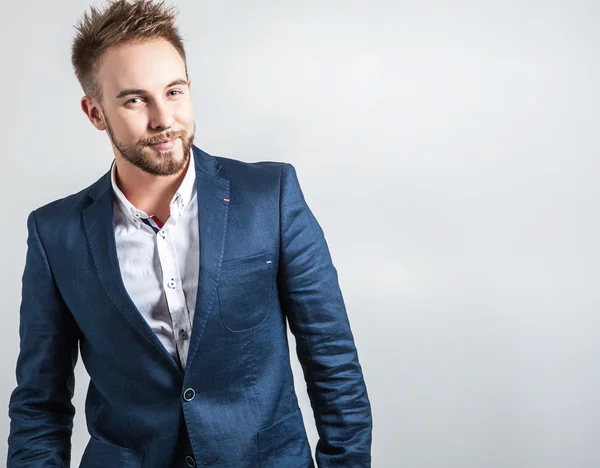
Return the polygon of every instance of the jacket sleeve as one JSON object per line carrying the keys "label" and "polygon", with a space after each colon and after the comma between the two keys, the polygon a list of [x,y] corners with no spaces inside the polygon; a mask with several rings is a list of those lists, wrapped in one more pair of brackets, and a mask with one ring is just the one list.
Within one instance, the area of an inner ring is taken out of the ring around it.
{"label": "jacket sleeve", "polygon": [[79,329],[56,287],[37,227],[35,212],[31,212],[27,220],[28,232],[26,261],[22,281],[22,295],[20,311],[20,350],[16,367],[17,386],[12,393],[9,404],[10,427],[7,463],[7,468],[34,467],[45,468],[68,467],[70,462],[72,425],[75,410],[71,401],[74,390],[74,369],[78,356]]}
{"label": "jacket sleeve", "polygon": [[319,437],[316,452],[317,465],[321,468],[337,467],[354,468],[366,468],[371,466],[372,417],[367,391],[337,277],[323,232],[305,201],[293,166],[285,163],[282,168],[280,201],[281,237],[278,282],[281,303],[297,345],[297,354],[302,367]]}

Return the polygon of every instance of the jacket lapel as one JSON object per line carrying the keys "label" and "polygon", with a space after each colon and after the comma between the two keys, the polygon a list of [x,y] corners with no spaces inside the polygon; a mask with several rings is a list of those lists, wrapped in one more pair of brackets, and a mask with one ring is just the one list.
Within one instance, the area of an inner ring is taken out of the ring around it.
{"label": "jacket lapel", "polygon": [[200,264],[196,305],[186,370],[190,368],[204,331],[206,324],[215,302],[217,285],[221,268],[228,217],[230,184],[229,180],[217,175],[221,167],[217,160],[194,146],[193,150],[196,164],[196,178],[198,210]]}
{"label": "jacket lapel", "polygon": [[[194,319],[186,369],[189,369],[200,342],[209,316],[215,301],[217,285],[221,267],[228,216],[230,181],[217,175],[221,167],[216,159],[194,146],[193,151],[195,161],[198,213],[199,241],[199,265],[198,286]],[[109,171],[90,188],[90,196],[93,201],[83,212],[83,220],[88,241],[98,276],[107,294],[117,308],[134,328],[174,366],[181,372],[181,369],[150,327],[133,302],[124,285],[121,274],[117,255],[114,228],[113,196]]]}
{"label": "jacket lapel", "polygon": [[136,330],[174,366],[181,372],[179,366],[150,327],[133,302],[124,285],[121,274],[117,256],[114,227],[113,196],[110,180],[110,171],[90,189],[90,196],[94,201],[83,212],[83,220],[88,241],[98,276],[107,294],[117,308],[132,326]]}

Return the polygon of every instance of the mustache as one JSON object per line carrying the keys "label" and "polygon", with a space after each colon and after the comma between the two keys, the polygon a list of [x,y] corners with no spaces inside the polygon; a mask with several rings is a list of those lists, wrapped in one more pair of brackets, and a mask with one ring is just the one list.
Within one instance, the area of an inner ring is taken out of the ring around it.
{"label": "mustache", "polygon": [[170,140],[176,138],[184,138],[187,132],[183,131],[176,131],[174,132],[169,132],[151,137],[147,139],[140,140],[140,145],[145,146],[150,146],[161,142],[165,140]]}

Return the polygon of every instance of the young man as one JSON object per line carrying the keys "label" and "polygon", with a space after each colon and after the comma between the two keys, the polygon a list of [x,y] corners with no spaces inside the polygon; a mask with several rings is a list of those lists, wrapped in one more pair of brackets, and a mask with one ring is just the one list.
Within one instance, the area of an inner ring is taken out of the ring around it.
{"label": "young man", "polygon": [[17,385],[11,397],[8,467],[69,467],[73,414],[74,367],[79,349],[90,378],[85,411],[90,438],[80,466],[90,468],[211,466],[237,468],[294,468],[314,466],[293,384],[285,324],[293,331],[320,438],[315,451],[318,467],[369,467],[372,423],[369,400],[338,282],[323,233],[304,200],[293,166],[274,162],[248,163],[209,155],[194,146],[194,119],[184,49],[170,8],[144,0],[132,3],[120,0],[83,15],[72,48],[72,62],[85,94],[80,105],[94,127],[107,132],[116,158],[109,171],[87,189],[34,210],[28,217],[28,247],[23,281]]}

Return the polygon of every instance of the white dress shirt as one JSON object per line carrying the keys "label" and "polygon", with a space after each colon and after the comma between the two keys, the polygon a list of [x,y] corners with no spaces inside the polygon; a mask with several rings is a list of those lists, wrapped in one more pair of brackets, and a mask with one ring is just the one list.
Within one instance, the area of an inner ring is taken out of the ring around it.
{"label": "white dress shirt", "polygon": [[194,315],[198,282],[199,254],[198,213],[194,159],[190,153],[188,169],[180,186],[170,203],[170,216],[162,227],[158,225],[156,219],[133,206],[120,190],[116,182],[116,163],[111,167],[111,179],[114,197],[115,238],[120,269],[125,287],[135,305],[169,353],[185,370]]}

